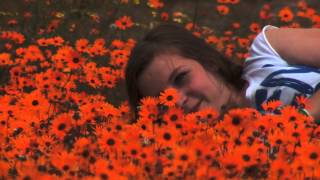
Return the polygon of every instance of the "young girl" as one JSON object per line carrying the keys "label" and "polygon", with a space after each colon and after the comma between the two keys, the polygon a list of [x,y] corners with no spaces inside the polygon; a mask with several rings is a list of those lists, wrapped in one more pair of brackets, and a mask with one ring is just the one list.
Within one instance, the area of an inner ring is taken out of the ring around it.
{"label": "young girl", "polygon": [[237,65],[233,61],[226,58],[216,50],[212,48],[202,39],[195,36],[185,28],[172,24],[163,24],[150,31],[133,49],[126,70],[126,79],[127,89],[130,105],[135,111],[141,98],[147,96],[158,96],[160,92],[170,87],[176,88],[181,96],[178,103],[187,113],[194,112],[206,107],[212,107],[223,113],[235,107],[254,107],[262,111],[262,104],[270,100],[281,100],[284,105],[290,104],[294,106],[296,96],[304,95],[309,98],[310,107],[306,112],[315,117],[319,116],[320,92],[317,91],[320,86],[320,51],[317,50],[320,44],[320,30],[314,29],[305,29],[279,28],[269,25],[264,27],[255,39],[250,48],[250,57],[246,59],[244,66]]}

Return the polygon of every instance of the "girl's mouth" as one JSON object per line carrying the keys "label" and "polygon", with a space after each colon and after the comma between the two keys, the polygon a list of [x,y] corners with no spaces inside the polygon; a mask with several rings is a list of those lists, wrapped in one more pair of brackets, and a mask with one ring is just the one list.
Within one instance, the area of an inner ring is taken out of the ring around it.
{"label": "girl's mouth", "polygon": [[192,108],[191,107],[189,114],[191,112],[195,112],[199,111],[199,108],[202,102],[202,99],[200,99],[198,103]]}

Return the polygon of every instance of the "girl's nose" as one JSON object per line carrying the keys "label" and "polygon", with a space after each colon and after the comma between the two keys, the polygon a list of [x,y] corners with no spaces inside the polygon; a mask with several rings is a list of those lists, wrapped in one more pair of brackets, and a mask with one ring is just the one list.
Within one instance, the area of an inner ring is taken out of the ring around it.
{"label": "girl's nose", "polygon": [[177,106],[182,107],[184,110],[186,107],[186,105],[188,100],[188,96],[184,93],[183,92],[178,90],[179,96],[179,98],[177,102]]}

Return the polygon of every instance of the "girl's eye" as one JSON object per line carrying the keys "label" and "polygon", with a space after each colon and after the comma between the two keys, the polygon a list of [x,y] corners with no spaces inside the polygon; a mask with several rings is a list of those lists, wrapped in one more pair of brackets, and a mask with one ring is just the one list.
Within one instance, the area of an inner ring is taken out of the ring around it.
{"label": "girl's eye", "polygon": [[174,84],[178,86],[183,84],[187,78],[186,76],[188,73],[188,71],[184,71],[186,72],[182,72],[177,75],[174,80]]}

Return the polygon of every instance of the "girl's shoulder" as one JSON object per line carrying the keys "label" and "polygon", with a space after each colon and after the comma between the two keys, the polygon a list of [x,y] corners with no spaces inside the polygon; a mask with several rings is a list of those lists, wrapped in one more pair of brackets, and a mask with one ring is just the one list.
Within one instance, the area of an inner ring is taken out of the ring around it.
{"label": "girl's shoulder", "polygon": [[249,49],[249,55],[246,59],[244,63],[244,67],[247,68],[251,67],[255,68],[259,68],[264,66],[268,64],[270,64],[278,66],[288,66],[288,64],[279,54],[272,46],[269,42],[265,34],[266,31],[272,28],[279,28],[271,25],[267,25],[263,27],[261,32],[257,34]]}

